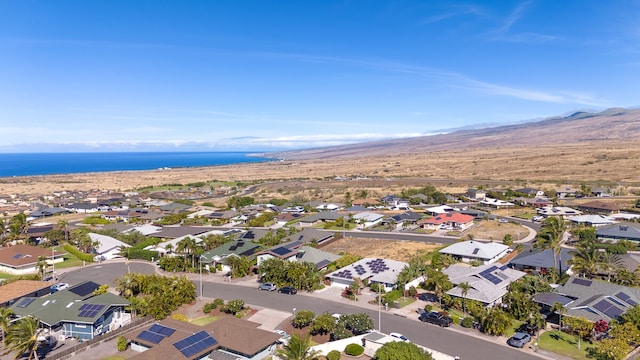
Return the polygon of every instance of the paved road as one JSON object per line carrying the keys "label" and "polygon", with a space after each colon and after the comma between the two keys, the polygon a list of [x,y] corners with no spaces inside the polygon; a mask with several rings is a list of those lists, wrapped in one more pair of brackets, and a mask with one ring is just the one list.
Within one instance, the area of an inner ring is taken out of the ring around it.
{"label": "paved road", "polygon": [[[510,348],[504,344],[493,341],[488,341],[480,336],[472,336],[453,329],[443,329],[433,325],[420,323],[417,319],[417,314],[412,314],[404,317],[381,311],[380,316],[381,330],[388,333],[394,331],[403,333],[414,342],[443,353],[460,356],[461,359],[479,359],[510,360],[515,359],[532,360],[540,358],[528,350],[521,350]],[[372,306],[364,307],[330,300],[316,294],[299,294],[294,296],[257,290],[257,286],[246,286],[234,284],[207,281],[208,276],[204,276],[203,288],[205,298],[242,299],[248,304],[265,308],[288,312],[293,312],[294,307],[298,310],[307,309],[319,313],[327,312],[345,314],[363,312],[368,313],[378,328],[378,311]],[[127,273],[127,266],[125,262],[116,262],[84,267],[67,273],[64,277],[64,281],[73,285],[82,281],[90,280],[100,283],[114,284],[114,280]],[[156,267],[151,264],[147,263],[130,262],[129,266],[132,272],[153,273]],[[197,288],[199,287],[198,274],[190,274]]]}

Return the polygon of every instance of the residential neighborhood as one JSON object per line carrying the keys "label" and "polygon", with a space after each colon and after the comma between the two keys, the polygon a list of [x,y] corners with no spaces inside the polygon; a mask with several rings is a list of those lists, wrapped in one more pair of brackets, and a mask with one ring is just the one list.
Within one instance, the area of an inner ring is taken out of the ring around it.
{"label": "residential neighborhood", "polygon": [[[59,199],[50,207],[44,203],[29,211],[30,205],[3,219],[0,271],[7,274],[0,289],[0,302],[5,307],[7,323],[3,330],[9,335],[13,324],[36,320],[39,348],[48,340],[52,348],[69,341],[98,341],[133,325],[135,317],[151,310],[125,286],[134,263],[149,264],[159,274],[184,274],[195,283],[187,298],[204,296],[203,283],[221,281],[231,284],[244,284],[288,294],[303,292],[302,298],[335,292],[334,301],[351,301],[356,305],[362,297],[370,298],[368,306],[389,311],[437,309],[453,316],[452,325],[488,336],[505,336],[513,326],[536,320],[540,330],[573,332],[566,324],[578,318],[593,323],[619,321],[640,302],[637,245],[640,240],[639,213],[633,206],[608,205],[595,199],[571,206],[551,205],[553,200],[543,201],[544,192],[534,189],[519,189],[506,199],[508,191],[469,189],[463,194],[449,194],[449,199],[458,199],[445,205],[428,204],[429,195],[407,197],[387,195],[377,200],[376,205],[320,202],[255,204],[251,197],[237,198],[224,208],[142,198],[137,194],[108,194],[109,201],[85,195],[86,203],[74,201],[67,208]],[[168,317],[119,334],[129,349],[138,353],[132,359],[157,358],[159,353],[175,353],[175,358],[224,358],[230,354],[243,359],[267,359],[284,346],[278,336],[248,319],[229,317],[200,326]],[[383,242],[436,243],[434,251],[387,258],[358,255],[358,244],[363,237]],[[96,264],[120,264],[125,277],[112,279],[118,286],[94,283],[91,278],[71,286],[62,282],[70,269],[92,267]],[[501,325],[492,318],[502,312],[511,320]],[[590,332],[584,339],[596,346],[602,341]],[[444,360],[452,356],[427,348]],[[561,199],[576,195],[565,188]],[[526,287],[532,282],[540,283],[534,290]],[[326,250],[345,248],[352,252]],[[327,332],[338,341],[333,329]],[[243,339],[252,337],[251,346]],[[74,214],[74,221],[63,218]]]}

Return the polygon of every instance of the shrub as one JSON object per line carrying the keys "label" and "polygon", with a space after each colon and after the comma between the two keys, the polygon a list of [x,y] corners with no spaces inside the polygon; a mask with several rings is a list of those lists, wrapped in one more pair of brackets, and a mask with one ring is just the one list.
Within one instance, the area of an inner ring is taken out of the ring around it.
{"label": "shrub", "polygon": [[118,337],[117,344],[117,350],[121,352],[126,351],[126,350],[128,346],[128,342],[127,338],[121,335]]}
{"label": "shrub", "polygon": [[433,305],[428,304],[424,306],[424,310],[427,312],[429,312],[433,310]]}
{"label": "shrub", "polygon": [[189,320],[186,315],[178,313],[172,315],[172,318],[179,321],[188,322]]}
{"label": "shrub", "polygon": [[455,315],[452,315],[451,317],[453,321],[451,322],[454,324],[459,324],[460,322],[460,317]]}
{"label": "shrub", "polygon": [[309,325],[313,320],[315,317],[315,313],[309,310],[301,310],[297,312],[292,320],[292,325],[296,328],[302,328]]}
{"label": "shrub", "polygon": [[347,345],[344,352],[348,355],[353,356],[357,356],[361,355],[364,351],[364,349],[361,345],[353,343],[348,345]]}
{"label": "shrub", "polygon": [[236,300],[231,300],[225,305],[221,307],[221,311],[231,314],[235,315],[244,309],[244,301],[239,299],[234,299]]}
{"label": "shrub", "polygon": [[82,252],[73,246],[65,243],[64,247],[65,251],[69,252],[75,256],[80,260],[87,262],[93,262],[94,260],[94,255],[90,254],[87,254]]}
{"label": "shrub", "polygon": [[333,350],[329,352],[326,357],[327,359],[328,360],[340,360],[341,358],[341,354],[340,352],[336,350]]}
{"label": "shrub", "polygon": [[474,319],[471,317],[465,317],[461,322],[461,326],[467,328],[471,328],[473,325]]}

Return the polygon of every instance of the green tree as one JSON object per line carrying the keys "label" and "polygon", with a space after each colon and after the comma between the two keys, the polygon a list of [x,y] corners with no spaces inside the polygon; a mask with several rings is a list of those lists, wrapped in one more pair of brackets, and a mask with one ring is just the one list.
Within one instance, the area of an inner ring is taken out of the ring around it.
{"label": "green tree", "polygon": [[230,256],[225,259],[226,264],[231,267],[231,276],[234,278],[240,278],[245,276],[249,274],[250,269],[253,264],[253,260],[246,256]]}
{"label": "green tree", "polygon": [[469,291],[472,287],[471,286],[468,282],[465,282],[461,283],[457,286],[460,288],[462,297],[463,299],[463,315],[466,316],[466,295],[467,297]]}
{"label": "green tree", "polygon": [[534,245],[535,248],[550,249],[552,250],[554,258],[554,263],[560,271],[558,272],[562,273],[561,246],[566,225],[562,217],[552,216],[547,218],[543,221],[539,232],[536,237]]}
{"label": "green tree", "polygon": [[406,342],[393,341],[386,343],[375,352],[373,359],[376,360],[431,360],[433,359],[430,353],[412,343]]}
{"label": "green tree", "polygon": [[33,358],[38,359],[37,353],[38,343],[37,337],[39,330],[39,321],[30,316],[27,316],[19,319],[10,326],[9,327],[4,342],[6,350],[5,354],[14,353],[14,360],[19,358],[27,352],[29,360]]}
{"label": "green tree", "polygon": [[565,312],[566,314],[566,309],[560,302],[556,302],[552,305],[551,310],[551,311],[556,312],[559,316],[559,326],[561,330],[562,328],[562,317]]}
{"label": "green tree", "polygon": [[26,219],[26,215],[21,213],[20,213],[13,216],[9,221],[8,226],[9,232],[9,236],[11,240],[18,240],[23,238],[28,228],[28,223]]}
{"label": "green tree", "polygon": [[315,316],[314,312],[313,312],[309,310],[299,310],[294,316],[292,320],[292,325],[297,328],[302,328],[309,325],[313,322]]}
{"label": "green tree", "polygon": [[1,307],[0,310],[0,331],[2,331],[2,342],[4,342],[4,338],[6,333],[7,332],[10,325],[10,321],[15,313],[10,309],[5,307]]}
{"label": "green tree", "polygon": [[503,335],[506,333],[512,322],[512,318],[504,311],[497,307],[494,307],[486,311],[485,313],[481,318],[481,324],[484,332],[490,335]]}
{"label": "green tree", "polygon": [[613,277],[613,281],[619,285],[628,286],[637,286],[640,281],[640,277],[637,271],[631,271],[623,267],[617,268]]}
{"label": "green tree", "polygon": [[324,313],[319,315],[314,319],[310,329],[310,332],[315,335],[320,334],[324,335],[332,332],[334,328],[336,323],[336,319],[332,315],[328,313]]}
{"label": "green tree", "polygon": [[583,317],[565,317],[565,324],[569,329],[569,331],[576,334],[578,338],[578,349],[582,348],[581,347],[581,340],[585,338],[592,332],[593,328],[593,323],[589,320]]}
{"label": "green tree", "polygon": [[336,267],[339,269],[349,265],[361,259],[361,257],[357,255],[349,254],[351,253],[347,253],[343,255],[343,256],[336,260]]}
{"label": "green tree", "polygon": [[344,323],[346,328],[352,332],[355,336],[363,334],[369,331],[374,329],[373,321],[370,316],[366,313],[355,313],[341,316],[338,322]]}
{"label": "green tree", "polygon": [[293,333],[290,338],[287,344],[284,345],[283,348],[277,351],[277,355],[281,358],[285,360],[312,360],[316,358],[319,354],[319,352],[311,350],[312,343],[311,338],[309,334],[303,336],[297,333]]}
{"label": "green tree", "polygon": [[426,288],[434,292],[439,299],[440,307],[442,307],[442,298],[446,293],[449,290],[453,288],[453,285],[449,279],[448,275],[442,272],[435,269],[429,269],[425,283]]}
{"label": "green tree", "polygon": [[600,252],[592,241],[581,241],[576,245],[575,250],[570,251],[572,258],[568,261],[574,272],[585,277],[590,278],[597,273],[599,265]]}

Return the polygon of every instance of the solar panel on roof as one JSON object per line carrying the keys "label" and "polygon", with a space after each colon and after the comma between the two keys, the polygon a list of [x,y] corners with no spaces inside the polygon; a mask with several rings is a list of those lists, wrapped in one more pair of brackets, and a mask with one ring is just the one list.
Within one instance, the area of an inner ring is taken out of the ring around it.
{"label": "solar panel on roof", "polygon": [[184,356],[189,358],[207,349],[212,346],[217,344],[217,341],[213,338],[205,331],[200,331],[202,332],[197,333],[177,342],[173,344],[176,349],[180,351]]}
{"label": "solar panel on roof", "polygon": [[622,310],[613,304],[608,301],[603,299],[594,305],[593,308],[599,311],[612,318],[615,318],[621,315],[623,312]]}
{"label": "solar panel on roof", "polygon": [[163,338],[164,340],[164,336],[161,335],[147,330],[143,330],[137,337],[139,339],[152,343],[157,344],[162,341]]}
{"label": "solar panel on roof", "polygon": [[79,308],[78,310],[84,310],[90,305],[92,304],[82,304]]}
{"label": "solar panel on roof", "polygon": [[175,331],[175,329],[164,326],[160,324],[155,324],[148,330],[161,335],[162,335],[166,337],[172,335]]}
{"label": "solar panel on roof", "polygon": [[25,308],[31,304],[37,298],[23,298],[16,306],[21,308]]}
{"label": "solar panel on roof", "polygon": [[69,291],[83,297],[90,294],[94,291],[99,288],[99,285],[93,282],[89,281],[78,285],[69,289]]}
{"label": "solar panel on roof", "polygon": [[256,238],[255,237],[255,235],[252,231],[248,231],[248,232],[244,234],[243,238],[252,239]]}
{"label": "solar panel on roof", "polygon": [[279,247],[274,249],[273,248],[272,252],[278,255],[283,256],[291,252],[290,249],[289,249],[285,247]]}
{"label": "solar panel on roof", "polygon": [[471,253],[474,255],[478,253],[480,249],[478,248],[474,248],[473,252]]}
{"label": "solar panel on roof", "polygon": [[574,278],[572,281],[572,283],[580,285],[589,287],[591,285],[592,281],[590,280],[578,278]]}
{"label": "solar panel on roof", "polygon": [[500,271],[503,271],[509,268],[509,267],[508,265],[504,265],[498,269],[502,270]]}
{"label": "solar panel on roof", "polygon": [[324,267],[329,264],[330,264],[330,261],[325,259],[316,264],[316,268],[319,269],[320,269]]}

